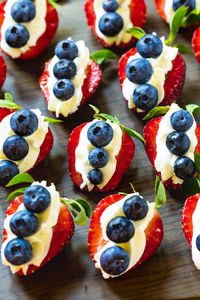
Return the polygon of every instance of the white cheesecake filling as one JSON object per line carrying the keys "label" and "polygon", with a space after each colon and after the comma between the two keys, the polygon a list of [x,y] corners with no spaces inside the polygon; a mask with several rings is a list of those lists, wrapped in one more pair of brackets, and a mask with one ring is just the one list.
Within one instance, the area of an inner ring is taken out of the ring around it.
{"label": "white cheesecake filling", "polygon": [[[166,145],[166,141],[168,134],[170,134],[174,130],[170,122],[170,118],[173,113],[180,110],[180,107],[176,104],[172,104],[169,111],[167,113],[161,120],[157,134],[156,139],[156,149],[157,153],[155,161],[155,167],[157,171],[161,173],[161,178],[164,182],[171,178],[173,183],[176,184],[182,184],[183,180],[177,177],[174,172],[174,166],[176,159],[180,156],[177,156],[171,153],[168,149]],[[196,124],[195,119],[192,126],[192,127],[184,133],[189,137],[190,141],[190,147],[186,153],[185,152],[184,156],[188,157],[194,161],[194,152],[198,141],[197,140],[196,133],[195,135]]]}
{"label": "white cheesecake filling", "polygon": [[[94,120],[84,126],[81,132],[78,145],[75,151],[75,166],[76,172],[80,173],[83,181],[80,187],[82,189],[87,186],[88,190],[91,191],[95,186],[89,181],[88,176],[89,172],[94,169],[90,164],[88,158],[89,152],[96,147],[91,144],[87,137],[87,133],[90,126],[99,120]],[[103,180],[97,187],[101,190],[110,180],[115,172],[117,163],[116,157],[119,153],[121,148],[122,140],[122,131],[119,125],[108,120],[106,122],[112,127],[113,131],[113,137],[109,144],[103,148],[107,151],[109,155],[109,159],[108,164],[104,167],[99,169],[103,174]]]}
{"label": "white cheesecake filling", "polygon": [[[23,159],[19,161],[14,161],[14,163],[18,166],[20,174],[21,173],[23,173],[31,169],[35,164],[38,158],[40,152],[40,148],[48,132],[48,125],[49,123],[44,121],[45,117],[41,115],[41,111],[38,109],[34,109],[30,111],[32,111],[37,115],[38,119],[38,129],[31,135],[26,137],[22,137],[25,139],[29,146],[29,150],[27,156]],[[6,156],[3,151],[3,146],[4,142],[7,138],[11,136],[16,135],[12,129],[11,128],[10,124],[10,120],[12,116],[14,113],[12,113],[5,117],[0,123],[0,130],[1,134],[0,143],[0,160],[9,160]]]}
{"label": "white cheesecake filling", "polygon": [[[111,205],[105,209],[101,216],[100,220],[103,238],[107,243],[103,246],[101,250],[95,254],[94,258],[96,263],[95,264],[96,269],[100,269],[104,278],[107,279],[111,277],[117,277],[125,273],[133,267],[139,261],[143,254],[146,246],[146,238],[145,231],[149,224],[153,218],[154,213],[155,203],[148,203],[148,207],[149,207],[147,215],[141,220],[137,221],[131,221],[135,228],[135,233],[133,237],[126,243],[117,244],[109,240],[106,234],[106,229],[109,222],[114,218],[120,216],[125,216],[123,209],[123,205],[125,201],[135,195],[139,195],[138,193],[134,193],[126,196],[119,201]],[[128,254],[130,259],[128,267],[122,274],[115,276],[109,274],[104,271],[101,266],[100,261],[101,254],[108,248],[113,246],[118,246],[124,249]]]}
{"label": "white cheesecake filling", "polygon": [[[39,214],[35,214],[38,219],[39,229],[32,235],[25,238],[31,245],[32,249],[32,257],[30,261],[22,265],[16,266],[7,261],[5,257],[4,252],[5,248],[9,241],[17,237],[15,234],[13,234],[10,228],[10,220],[14,214],[7,216],[4,222],[4,227],[7,233],[7,239],[3,242],[1,250],[1,255],[3,264],[10,267],[12,273],[16,273],[21,270],[25,276],[30,265],[33,265],[39,267],[47,255],[49,251],[50,246],[53,234],[53,228],[57,223],[58,218],[61,204],[60,200],[60,196],[55,187],[53,183],[48,188],[46,181],[42,181],[41,183],[35,182],[31,185],[40,185],[46,188],[49,192],[51,196],[51,200],[50,204],[47,209],[43,212]],[[18,212],[26,209],[23,203],[18,207],[17,212]]]}
{"label": "white cheesecake filling", "polygon": [[[147,59],[150,63],[152,65],[153,73],[150,79],[147,83],[153,85],[158,91],[158,100],[157,105],[161,103],[165,96],[164,86],[167,73],[172,70],[173,66],[173,61],[176,57],[178,53],[178,49],[174,47],[170,47],[165,45],[165,39],[163,36],[161,39],[163,46],[163,50],[161,54],[158,58],[154,59],[154,58]],[[134,91],[139,85],[132,82],[126,77],[122,85],[122,91],[124,98],[128,101],[128,105],[129,109],[132,109],[136,107],[138,112],[143,111],[135,106],[134,102],[133,101],[133,95]],[[134,55],[129,57],[127,64],[133,60],[133,59],[142,58],[142,57],[138,52]]]}
{"label": "white cheesecake filling", "polygon": [[113,37],[109,37],[105,35],[100,31],[99,26],[99,22],[100,18],[107,12],[103,9],[103,6],[104,0],[94,0],[94,10],[96,17],[95,29],[98,36],[100,38],[104,40],[110,46],[115,44],[118,45],[121,43],[127,43],[132,39],[132,35],[128,33],[127,34],[127,30],[133,27],[134,25],[131,20],[130,11],[130,7],[131,0],[118,0],[117,2],[119,3],[119,7],[115,12],[119,14],[123,19],[124,25],[122,29],[117,35]]}
{"label": "white cheesecake filling", "polygon": [[197,247],[196,244],[196,240],[198,236],[199,234],[200,236],[200,225],[199,227],[200,221],[199,217],[200,215],[200,198],[197,203],[196,207],[192,216],[193,231],[192,242],[192,259],[197,269],[200,269],[200,252]]}
{"label": "white cheesecake filling", "polygon": [[82,88],[84,81],[86,77],[86,70],[88,65],[90,61],[90,53],[89,49],[85,45],[85,41],[77,41],[76,44],[78,48],[78,56],[73,61],[77,67],[77,72],[74,78],[71,79],[74,85],[75,89],[74,95],[69,99],[65,101],[60,100],[55,96],[53,92],[53,88],[58,79],[54,76],[53,69],[55,65],[60,59],[55,55],[49,64],[48,69],[49,73],[48,82],[48,88],[50,95],[48,106],[48,110],[56,113],[57,118],[61,113],[65,118],[70,114],[74,113],[78,108],[81,102],[83,97]]}
{"label": "white cheesecake filling", "polygon": [[4,13],[5,18],[2,25],[1,30],[1,49],[11,56],[13,58],[18,58],[24,53],[28,51],[31,47],[35,46],[39,38],[42,36],[46,29],[46,19],[45,21],[47,10],[47,5],[46,0],[35,0],[34,2],[36,10],[36,15],[34,19],[32,21],[24,23],[20,23],[22,24],[26,27],[29,32],[30,37],[26,45],[20,48],[13,48],[8,45],[5,39],[5,35],[6,31],[10,26],[15,25],[18,23],[12,18],[11,13],[11,9],[16,0],[8,0],[6,3],[4,10],[5,10],[5,15]]}

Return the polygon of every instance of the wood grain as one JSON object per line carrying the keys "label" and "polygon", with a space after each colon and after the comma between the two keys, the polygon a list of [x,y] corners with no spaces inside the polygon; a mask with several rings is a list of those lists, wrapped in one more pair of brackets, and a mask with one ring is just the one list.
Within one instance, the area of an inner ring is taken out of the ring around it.
{"label": "wood grain", "polygon": [[[200,272],[196,270],[192,263],[190,251],[182,232],[180,218],[185,194],[177,193],[168,193],[168,202],[165,208],[160,209],[164,222],[165,236],[161,247],[151,259],[140,267],[123,277],[113,280],[103,280],[90,259],[87,249],[87,228],[76,228],[76,232],[69,246],[56,258],[40,271],[27,278],[20,278],[12,275],[7,267],[0,265],[0,300],[29,299],[39,299],[60,300],[65,299],[76,300],[125,299],[129,300],[140,299],[200,299]],[[38,79],[46,62],[53,54],[53,50],[56,42],[65,37],[72,36],[75,40],[84,39],[92,51],[96,50],[101,48],[87,27],[83,10],[83,0],[73,0],[69,1],[61,1],[60,18],[60,25],[59,30],[52,44],[46,53],[34,62],[26,63],[15,62],[7,57],[8,75],[3,91],[8,91],[12,93],[16,101],[26,107],[33,108],[41,108],[43,112],[47,114],[44,100],[38,86]],[[61,125],[52,126],[55,142],[52,153],[32,174],[37,180],[46,179],[50,182],[54,182],[61,194],[74,198],[78,196],[84,197],[89,200],[93,207],[105,194],[82,193],[74,187],[69,178],[67,162],[66,145],[70,131],[76,126],[84,121],[91,120],[93,114],[86,105]],[[91,102],[105,112],[117,115],[124,124],[137,130],[142,131],[144,123],[128,110],[121,93],[117,76],[117,61],[105,65],[103,76],[103,83]],[[136,188],[140,192],[150,201],[154,200],[153,190],[154,174],[141,143],[136,141],[137,151],[135,159],[116,191],[131,192],[128,182],[132,182]],[[186,57],[187,63],[187,73],[186,82],[182,96],[179,104],[194,103],[199,103],[200,87],[200,76],[199,67],[192,55]],[[148,20],[146,28],[149,32],[156,31],[161,35],[167,36],[168,28],[157,15],[154,7],[153,0],[148,0]],[[4,200],[8,192],[1,188],[0,193],[0,224],[2,229],[4,217],[4,211],[7,205]],[[191,37],[191,31],[179,33],[179,41],[189,46]]]}

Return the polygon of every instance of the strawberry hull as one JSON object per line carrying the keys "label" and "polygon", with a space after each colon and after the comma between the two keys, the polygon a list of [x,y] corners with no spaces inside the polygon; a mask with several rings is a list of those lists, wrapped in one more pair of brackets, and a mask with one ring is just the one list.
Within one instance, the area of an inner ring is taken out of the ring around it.
{"label": "strawberry hull", "polygon": [[[103,239],[101,226],[100,221],[101,216],[105,210],[107,208],[111,205],[121,200],[125,196],[120,194],[114,194],[107,197],[100,201],[93,212],[91,220],[89,232],[88,237],[88,246],[91,258],[95,262],[94,257],[96,253],[102,249],[102,248],[107,242]],[[157,250],[161,243],[163,238],[163,226],[161,218],[157,210],[155,209],[154,215],[152,219],[148,225],[145,231],[146,239],[146,247],[139,261],[129,271],[135,268],[147,260]]]}
{"label": "strawberry hull", "polygon": [[[51,42],[57,30],[59,22],[58,15],[56,10],[52,5],[48,3],[48,0],[47,1],[47,12],[45,20],[46,20],[46,30],[38,40],[35,46],[30,47],[30,49],[21,55],[18,59],[23,60],[29,60],[33,59],[38,56],[43,52],[44,52],[47,47]],[[4,21],[4,9],[6,2],[4,2],[0,4],[0,29]]]}
{"label": "strawberry hull", "polygon": [[[101,191],[96,185],[92,191],[103,192],[104,192],[115,189],[121,180],[124,174],[127,170],[131,162],[134,157],[135,151],[135,147],[134,143],[130,137],[125,133],[123,133],[122,138],[122,144],[121,149],[119,153],[116,157],[117,163],[115,172],[109,182],[108,182]],[[68,159],[69,171],[71,179],[74,183],[74,184],[80,188],[80,186],[83,182],[81,174],[76,171],[75,164],[75,152],[79,142],[79,138],[81,133],[82,128],[88,123],[84,123],[74,129],[70,135],[68,143]],[[88,190],[86,186],[83,190]]]}
{"label": "strawberry hull", "polygon": [[[86,0],[85,3],[85,12],[87,20],[88,25],[99,42],[105,47],[114,47],[114,46],[122,48],[126,48],[131,46],[137,40],[133,37],[127,44],[122,42],[118,45],[114,44],[115,45],[109,45],[102,39],[97,35],[95,25],[96,19],[96,15],[94,9],[94,0]],[[145,1],[141,0],[131,0],[129,8],[130,8],[130,14],[131,20],[134,25],[138,27],[143,28],[146,21],[146,15],[147,17]]]}
{"label": "strawberry hull", "polygon": [[[41,268],[56,256],[70,240],[72,238],[74,231],[74,223],[69,211],[66,206],[62,205],[61,206],[59,216],[57,222],[57,223],[53,228],[53,234],[50,247],[47,255],[39,267],[32,265],[30,265],[27,271],[27,275],[29,275],[33,273]],[[18,207],[23,201],[23,196],[20,196],[13,200],[10,205],[6,211],[6,216],[8,216],[16,212],[16,211]],[[5,230],[4,229],[3,236],[3,240],[4,242],[7,238],[7,234]],[[17,275],[21,276],[25,275],[21,269],[17,274]]]}

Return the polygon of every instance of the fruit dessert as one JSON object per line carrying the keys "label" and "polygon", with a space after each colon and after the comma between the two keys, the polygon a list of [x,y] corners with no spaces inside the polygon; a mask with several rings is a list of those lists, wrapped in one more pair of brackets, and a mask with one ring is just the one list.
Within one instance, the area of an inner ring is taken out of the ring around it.
{"label": "fruit dessert", "polygon": [[97,269],[101,270],[102,275],[105,279],[112,278],[122,275],[138,266],[148,259],[157,250],[161,243],[163,238],[163,226],[161,218],[154,202],[150,203],[143,198],[139,193],[135,192],[134,193],[125,195],[120,193],[108,196],[99,202],[93,212],[90,225],[88,239],[88,246],[91,258],[94,262]]}
{"label": "fruit dessert", "polygon": [[[6,217],[4,222],[3,241],[1,249],[1,255],[3,264],[11,268],[12,273],[22,276],[30,275],[41,268],[56,256],[70,240],[74,233],[74,222],[70,211],[71,207],[71,203],[78,205],[81,209],[86,219],[86,215],[84,210],[80,203],[66,198],[61,198],[59,193],[56,189],[54,184],[48,186],[45,180],[41,182],[35,182],[25,190],[24,194],[14,199],[11,203],[6,211]],[[83,200],[84,204],[89,208],[89,205]]]}
{"label": "fruit dessert", "polygon": [[[15,175],[29,171],[43,161],[52,149],[53,143],[53,136],[49,126],[48,118],[44,117],[39,109],[18,109],[14,102],[7,100],[0,100],[0,130],[1,134],[0,139],[0,185],[6,185]],[[15,109],[8,109],[9,105]]]}
{"label": "fruit dessert", "polygon": [[14,59],[28,60],[36,57],[40,55],[51,42],[58,26],[58,15],[56,9],[46,0],[9,0],[1,3],[0,6],[0,44],[2,51]]}
{"label": "fruit dessert", "polygon": [[194,31],[192,39],[192,45],[193,51],[198,62],[199,64],[200,62],[200,27],[199,27]]}
{"label": "fruit dessert", "polygon": [[75,128],[70,135],[68,143],[68,159],[69,171],[71,178],[75,185],[84,190],[91,191],[99,191],[103,192],[111,190],[117,187],[122,177],[130,165],[135,153],[135,145],[130,136],[134,136],[143,141],[143,137],[134,131],[122,125],[117,118],[106,114],[101,114],[97,112],[93,121],[82,124]]}
{"label": "fruit dessert", "polygon": [[158,37],[156,33],[148,34],[143,33],[141,38],[138,41],[136,47],[131,49],[123,55],[119,61],[118,68],[118,75],[123,95],[128,104],[128,108],[141,115],[145,115],[151,109],[159,105],[165,106],[170,104],[178,99],[182,90],[185,78],[185,62],[183,58],[179,53],[177,48],[165,45],[165,37]]}
{"label": "fruit dessert", "polygon": [[90,51],[82,40],[75,42],[70,38],[68,38],[59,42],[55,49],[55,55],[50,61],[46,63],[45,69],[40,79],[40,87],[48,105],[48,110],[55,113],[57,118],[60,115],[66,117],[78,110],[79,106],[85,103],[95,92],[101,81],[102,73],[98,64],[90,58]]}
{"label": "fruit dessert", "polygon": [[107,47],[113,47],[111,46],[122,47],[127,47],[131,45],[135,40],[127,31],[134,26],[143,27],[145,23],[146,19],[146,6],[144,0],[85,0],[85,11],[88,25],[100,43]]}
{"label": "fruit dessert", "polygon": [[5,81],[6,77],[7,69],[6,64],[2,56],[0,56],[0,88],[2,87]]}
{"label": "fruit dessert", "polygon": [[[195,161],[195,153],[200,153],[200,125],[197,124],[192,114],[188,111],[181,109],[177,104],[173,104],[168,108],[168,111],[165,115],[154,118],[147,123],[144,129],[144,135],[146,152],[151,163],[156,172],[167,187],[174,189],[180,189],[186,181],[192,178],[196,175],[197,165]],[[155,110],[155,115],[158,115]]]}

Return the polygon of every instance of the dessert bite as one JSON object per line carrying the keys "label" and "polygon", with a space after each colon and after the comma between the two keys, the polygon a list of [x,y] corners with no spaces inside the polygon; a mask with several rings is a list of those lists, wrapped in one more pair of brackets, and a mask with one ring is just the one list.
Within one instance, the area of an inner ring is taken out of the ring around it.
{"label": "dessert bite", "polygon": [[200,27],[199,27],[194,31],[192,39],[192,46],[194,54],[198,63],[200,63]]}

